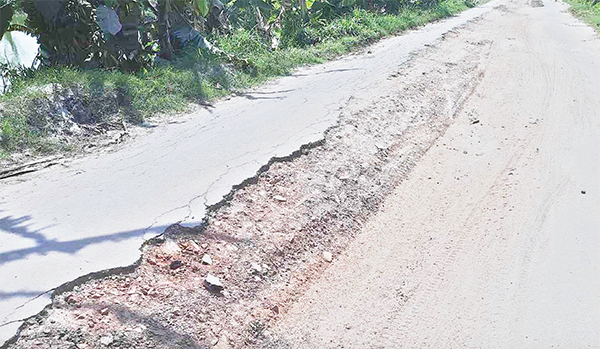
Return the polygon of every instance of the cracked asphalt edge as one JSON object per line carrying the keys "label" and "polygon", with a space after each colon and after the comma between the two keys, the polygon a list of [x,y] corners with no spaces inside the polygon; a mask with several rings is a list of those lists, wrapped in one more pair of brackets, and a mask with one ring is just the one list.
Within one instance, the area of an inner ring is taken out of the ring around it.
{"label": "cracked asphalt edge", "polygon": [[[111,276],[128,274],[134,271],[141,263],[143,257],[141,254],[137,261],[130,265],[107,269],[87,274],[42,293],[23,304],[25,304],[41,296],[51,292],[51,303],[38,313],[28,317],[11,321],[0,325],[5,326],[17,322],[23,322],[16,334],[5,342],[0,349],[8,348],[17,341],[23,328],[27,326],[27,320],[43,317],[47,314],[48,309],[52,308],[55,297],[64,293],[71,291],[76,287],[92,280],[99,280]],[[255,175],[232,187],[231,191],[227,194],[218,202],[208,206],[205,199],[206,213],[200,226],[201,227],[205,225],[210,215],[229,203],[233,198],[235,193],[251,185],[256,184],[261,174],[267,172],[273,164],[283,162],[289,162],[300,156],[310,149],[323,145],[325,141],[325,136],[320,140],[303,145],[298,149],[288,156],[278,157],[272,157],[267,164],[261,166]],[[165,240],[165,236],[173,226],[177,226],[180,223],[175,223],[165,229],[165,231],[155,237],[145,241],[140,247],[140,251],[143,252],[144,247],[148,245],[159,244]],[[193,198],[186,204],[166,212],[158,216],[154,221],[158,220],[162,216],[176,210],[182,209],[190,206],[191,202],[199,198],[204,198],[208,193],[208,189],[206,192]],[[155,222],[144,230],[146,231],[150,230],[154,226]],[[328,128],[325,134],[331,129],[338,127],[337,124]],[[181,220],[183,221],[188,218],[189,214]]]}
{"label": "cracked asphalt edge", "polygon": [[[261,166],[255,175],[243,181],[239,184],[233,186],[229,193],[224,196],[219,202],[211,205],[206,204],[208,201],[207,196],[214,185],[233,169],[244,165],[245,164],[230,168],[210,185],[206,191],[191,198],[188,203],[177,207],[162,213],[153,219],[152,223],[143,231],[142,236],[153,228],[160,218],[175,211],[187,208],[187,215],[171,226],[177,225],[183,222],[193,214],[190,206],[192,202],[200,198],[204,201],[203,205],[206,207],[205,216],[200,226],[205,224],[210,213],[217,210],[231,200],[236,192],[250,185],[255,184],[262,173],[267,172],[274,163],[291,161],[295,158],[302,155],[303,151],[322,145],[325,140],[325,136],[322,139],[302,145],[300,148],[289,155],[281,157],[272,157],[265,165]],[[51,302],[39,312],[33,315],[20,319],[13,320],[0,324],[0,327],[19,322],[23,322],[16,334],[7,340],[0,348],[1,349],[7,348],[17,340],[26,321],[46,315],[47,309],[51,308],[55,297],[65,292],[71,291],[76,287],[92,280],[100,279],[114,275],[128,274],[135,270],[139,265],[143,257],[141,254],[137,261],[127,266],[123,266],[92,272],[65,283],[55,288],[50,289],[30,299],[17,308],[18,309],[32,301],[51,292]],[[143,242],[139,249],[142,253],[144,247],[148,244],[153,244],[164,239],[164,234],[169,230],[169,226],[163,232],[150,239]],[[337,124],[328,128],[323,134],[326,134],[329,130],[337,127]],[[284,144],[279,144],[271,148],[275,149]]]}
{"label": "cracked asphalt edge", "polygon": [[[186,208],[190,209],[191,202],[199,198],[205,198],[206,213],[200,226],[201,227],[205,225],[210,215],[226,205],[233,199],[235,193],[251,185],[256,184],[261,174],[267,172],[273,164],[283,162],[289,162],[300,156],[310,149],[323,145],[325,141],[325,137],[317,141],[305,144],[291,154],[283,157],[272,157],[265,165],[261,166],[255,175],[243,181],[239,184],[233,186],[229,193],[224,196],[219,202],[211,205],[207,205],[206,197],[213,185],[221,179],[223,175],[213,182],[205,192],[190,199],[188,203],[165,212],[155,218],[152,224],[143,231],[148,232],[155,225],[157,220],[163,216],[174,211]],[[5,323],[0,324],[0,327],[19,322],[23,322],[15,335],[7,340],[0,348],[4,349],[15,343],[18,339],[23,328],[27,326],[27,320],[43,317],[47,314],[48,309],[52,308],[55,297],[66,292],[72,291],[76,287],[92,280],[99,280],[110,276],[127,274],[133,272],[141,263],[143,257],[141,254],[137,261],[130,265],[112,268],[86,274],[52,289],[48,290],[33,298],[24,304],[29,302],[51,292],[51,303],[38,313],[22,319],[13,320]],[[165,234],[173,227],[180,223],[176,223],[166,228],[164,232],[142,243],[139,250],[142,252],[145,246],[160,243],[165,240]],[[330,130],[338,127],[339,123],[328,128],[324,133],[325,135]],[[189,217],[190,213],[180,221],[184,221]]]}

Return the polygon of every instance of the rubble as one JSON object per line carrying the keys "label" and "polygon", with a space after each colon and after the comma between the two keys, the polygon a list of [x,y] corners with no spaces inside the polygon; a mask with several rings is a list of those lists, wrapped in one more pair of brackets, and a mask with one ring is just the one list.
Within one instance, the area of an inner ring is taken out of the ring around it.
{"label": "rubble", "polygon": [[201,263],[207,265],[212,265],[213,263],[212,259],[209,254],[204,254],[202,258]]}
{"label": "rubble", "polygon": [[208,274],[205,279],[205,281],[206,287],[210,290],[208,291],[217,292],[222,291],[224,287],[219,278],[211,274]]}

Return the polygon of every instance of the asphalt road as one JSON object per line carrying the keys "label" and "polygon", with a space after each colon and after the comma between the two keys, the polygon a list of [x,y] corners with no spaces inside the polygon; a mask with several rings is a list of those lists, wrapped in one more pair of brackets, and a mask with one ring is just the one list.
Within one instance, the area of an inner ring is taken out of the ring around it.
{"label": "asphalt road", "polygon": [[[436,57],[452,56],[468,42],[492,45],[481,83],[449,129],[421,159],[405,182],[398,186],[381,211],[366,225],[363,232],[291,309],[279,324],[275,335],[296,348],[600,348],[600,41],[597,33],[569,15],[567,4],[544,0],[542,8],[523,1],[503,0],[494,2],[495,9],[436,47]],[[436,60],[426,55],[418,61]]]}
{"label": "asphalt road", "polygon": [[382,42],[370,48],[370,52],[298,71],[291,76],[280,79],[245,95],[221,102],[198,113],[180,118],[181,122],[155,127],[148,135],[138,138],[116,152],[100,154],[72,161],[63,166],[53,167],[20,180],[0,183],[0,344],[12,336],[24,318],[34,315],[50,302],[51,291],[60,285],[88,273],[131,264],[139,257],[139,248],[143,241],[161,232],[169,225],[178,222],[187,225],[194,225],[201,221],[205,213],[205,206],[216,203],[235,185],[250,177],[271,158],[289,155],[302,145],[322,139],[324,130],[336,123],[340,111],[349,99],[367,91],[394,72],[409,59],[411,53],[437,41],[447,32],[489,11],[491,5],[467,11],[461,15]]}

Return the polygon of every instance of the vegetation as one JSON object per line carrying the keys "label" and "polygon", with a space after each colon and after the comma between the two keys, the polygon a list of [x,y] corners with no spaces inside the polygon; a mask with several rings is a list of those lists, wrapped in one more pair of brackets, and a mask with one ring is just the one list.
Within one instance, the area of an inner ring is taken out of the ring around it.
{"label": "vegetation", "polygon": [[[394,0],[333,0],[299,1],[293,4],[275,1],[249,0],[234,0],[223,5],[217,0],[192,1],[182,0],[165,1],[101,0],[87,2],[83,0],[23,0],[14,12],[18,18],[20,7],[28,14],[23,25],[16,24],[7,11],[0,20],[5,31],[21,29],[39,37],[41,69],[21,69],[11,75],[11,89],[0,97],[0,156],[26,149],[36,152],[48,152],[68,146],[68,137],[85,131],[89,125],[104,125],[109,128],[127,122],[138,122],[152,114],[186,110],[191,103],[202,103],[260,83],[272,77],[289,74],[296,66],[323,62],[386,36],[455,14],[467,8],[464,0],[409,2]],[[44,13],[40,3],[62,3],[59,11]],[[76,22],[78,30],[66,35],[65,24]],[[106,19],[102,24],[98,19],[98,8],[110,13],[101,15]],[[126,27],[136,34],[128,35],[123,34]],[[65,42],[76,43],[66,47]]]}
{"label": "vegetation", "polygon": [[566,0],[571,6],[570,10],[577,16],[583,19],[587,23],[593,27],[596,31],[600,33],[600,1],[596,0]]}

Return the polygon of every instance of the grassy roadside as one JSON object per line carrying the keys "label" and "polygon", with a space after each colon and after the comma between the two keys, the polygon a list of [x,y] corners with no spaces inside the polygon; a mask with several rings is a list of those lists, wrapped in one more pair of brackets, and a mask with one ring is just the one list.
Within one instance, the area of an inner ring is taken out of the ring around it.
{"label": "grassy roadside", "polygon": [[570,11],[575,15],[583,20],[591,26],[598,32],[600,33],[600,2],[593,4],[593,0],[566,0],[567,3],[570,4]]}
{"label": "grassy roadside", "polygon": [[470,0],[445,0],[431,8],[410,8],[402,10],[398,15],[382,15],[360,10],[322,24],[313,25],[294,35],[302,37],[302,41],[287,40],[285,45],[275,50],[256,31],[238,30],[228,35],[207,38],[217,47],[243,64],[233,64],[216,55],[194,52],[168,66],[158,66],[144,73],[130,74],[114,71],[63,69],[47,69],[38,71],[28,77],[13,82],[11,91],[0,97],[0,159],[8,157],[11,153],[26,150],[34,154],[49,153],[72,149],[68,138],[89,134],[90,125],[116,125],[125,122],[135,123],[158,113],[182,112],[188,109],[191,103],[209,102],[238,90],[258,85],[274,77],[290,74],[297,66],[320,63],[332,59],[387,36],[456,14],[466,9]]}

